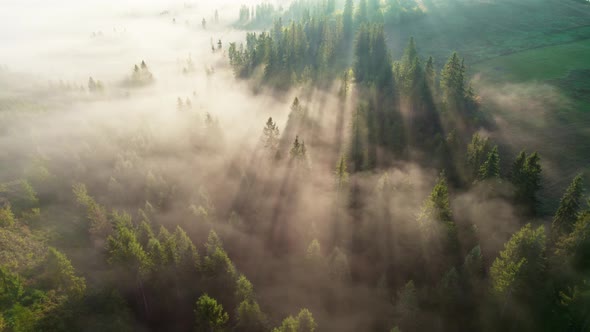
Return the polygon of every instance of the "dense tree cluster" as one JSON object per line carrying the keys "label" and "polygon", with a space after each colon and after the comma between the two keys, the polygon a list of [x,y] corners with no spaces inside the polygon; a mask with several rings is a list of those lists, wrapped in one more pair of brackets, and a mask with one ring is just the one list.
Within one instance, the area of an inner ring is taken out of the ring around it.
{"label": "dense tree cluster", "polygon": [[[466,64],[456,52],[441,66],[419,54],[417,42],[411,37],[400,59],[393,59],[387,43],[390,26],[423,15],[416,2],[401,0],[296,1],[285,11],[267,3],[240,9],[239,26],[249,28],[273,24],[269,32],[247,33],[245,45],[229,44],[228,57],[235,74],[282,90],[303,85],[291,104],[285,122],[270,109],[252,135],[252,147],[237,139],[213,113],[200,114],[186,95],[177,96],[172,133],[157,129],[160,118],[79,142],[41,154],[24,167],[25,172],[1,173],[0,196],[0,331],[229,331],[254,332],[375,331],[587,331],[590,325],[590,209],[582,174],[575,177],[558,202],[541,195],[544,165],[538,152],[523,151],[518,154],[488,132],[478,96],[470,85]],[[142,60],[126,83],[139,87],[155,79]],[[195,71],[191,56],[180,64],[184,75]],[[88,90],[102,92],[102,82],[89,78]],[[555,214],[542,213],[555,202]],[[330,88],[340,82],[340,92]]]}
{"label": "dense tree cluster", "polygon": [[273,4],[269,3],[262,3],[255,6],[250,7],[246,5],[242,5],[239,11],[239,18],[238,23],[241,27],[248,28],[264,27],[271,23],[278,13]]}

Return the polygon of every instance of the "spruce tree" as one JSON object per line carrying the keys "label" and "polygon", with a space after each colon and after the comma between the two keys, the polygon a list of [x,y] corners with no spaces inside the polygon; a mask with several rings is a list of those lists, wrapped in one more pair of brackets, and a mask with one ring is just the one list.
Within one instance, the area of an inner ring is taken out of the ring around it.
{"label": "spruce tree", "polygon": [[571,232],[576,221],[577,221],[580,210],[581,201],[583,196],[583,183],[582,174],[578,174],[572,181],[561,199],[560,204],[552,222],[552,238],[555,240]]}
{"label": "spruce tree", "polygon": [[278,152],[280,137],[280,132],[278,126],[273,121],[272,117],[270,117],[267,122],[265,127],[263,130],[263,141],[264,147],[267,151],[270,156],[274,158]]}
{"label": "spruce tree", "polygon": [[489,152],[487,159],[483,164],[480,169],[479,174],[479,180],[485,180],[494,178],[498,178],[500,174],[499,166],[500,160],[497,146],[493,146],[495,147]]}

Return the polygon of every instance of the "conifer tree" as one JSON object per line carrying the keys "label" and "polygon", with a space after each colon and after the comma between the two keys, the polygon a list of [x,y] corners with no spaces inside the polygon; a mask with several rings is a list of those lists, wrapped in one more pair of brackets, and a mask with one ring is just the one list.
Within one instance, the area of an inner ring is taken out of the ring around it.
{"label": "conifer tree", "polygon": [[198,332],[214,332],[221,331],[229,319],[229,315],[224,311],[223,306],[214,299],[205,294],[197,300],[195,305],[196,327]]}
{"label": "conifer tree", "polygon": [[267,122],[265,127],[263,130],[263,141],[264,147],[268,152],[270,156],[275,157],[278,151],[280,138],[280,132],[278,126],[273,121],[272,117],[270,117]]}
{"label": "conifer tree", "polygon": [[425,67],[425,80],[428,88],[432,95],[436,95],[436,84],[435,86],[436,78],[436,72],[434,66],[434,61],[432,56],[430,56],[427,61]]}
{"label": "conifer tree", "polygon": [[552,239],[556,240],[562,236],[570,233],[573,229],[575,222],[577,221],[581,206],[580,207],[583,194],[583,182],[582,175],[578,174],[572,181],[561,199],[560,204],[552,222]]}
{"label": "conifer tree", "polygon": [[465,90],[464,73],[465,69],[457,53],[455,51],[449,59],[441,71],[441,77],[440,84],[443,100],[447,105],[449,107],[460,107],[464,101]]}
{"label": "conifer tree", "polygon": [[525,206],[534,214],[538,202],[535,194],[541,189],[541,176],[542,168],[540,164],[540,158],[537,152],[527,155],[525,151],[521,151],[512,165],[510,178],[512,183],[515,187],[515,198],[516,202]]}
{"label": "conifer tree", "polygon": [[342,190],[348,183],[349,178],[349,174],[347,170],[347,163],[345,155],[342,155],[338,162],[335,172],[336,183],[336,187],[338,190]]}
{"label": "conifer tree", "polygon": [[353,20],[354,5],[353,0],[346,0],[342,17],[343,33],[343,37],[345,41],[352,41],[354,31]]}
{"label": "conifer tree", "polygon": [[479,174],[479,180],[485,180],[494,178],[498,178],[500,174],[499,166],[500,160],[497,146],[494,147],[488,154],[487,160],[483,164],[480,169]]}

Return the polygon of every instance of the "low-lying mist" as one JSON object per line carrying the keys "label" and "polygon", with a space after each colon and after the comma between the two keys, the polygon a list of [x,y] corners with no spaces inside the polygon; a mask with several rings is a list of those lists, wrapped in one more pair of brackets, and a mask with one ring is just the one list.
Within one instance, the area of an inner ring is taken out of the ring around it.
{"label": "low-lying mist", "polygon": [[[83,183],[92,197],[108,211],[127,212],[137,224],[148,210],[155,233],[163,226],[172,233],[179,226],[186,231],[204,261],[211,229],[218,234],[235,268],[252,282],[257,301],[272,327],[306,307],[312,312],[320,331],[387,331],[394,325],[421,326],[398,322],[411,318],[442,330],[442,315],[431,302],[407,316],[401,300],[413,279],[421,296],[438,290],[424,285],[443,284],[443,228],[426,217],[434,186],[445,181],[445,173],[424,154],[417,160],[399,158],[382,147],[374,154],[392,162],[364,172],[339,168],[349,156],[353,117],[359,97],[353,88],[344,98],[339,94],[340,80],[322,89],[306,86],[278,92],[269,87],[251,85],[251,81],[236,79],[227,57],[229,42],[244,42],[246,33],[233,27],[241,5],[255,6],[257,1],[166,1],[162,0],[78,1],[4,0],[0,22],[0,183],[10,188],[16,179],[27,179],[39,199],[40,217],[26,227],[42,230],[41,241],[64,252],[91,290],[118,284],[117,274],[107,269],[104,242],[94,241],[92,246],[79,237],[86,221],[71,188]],[[523,226],[520,210],[512,203],[514,187],[508,182],[489,180],[459,189],[450,185],[450,206],[459,236],[467,239],[456,250],[462,258],[451,265],[458,269],[468,264],[463,259],[477,247],[488,267],[514,233]],[[133,302],[134,330],[191,330],[193,321],[171,322],[159,317],[146,320],[142,305]],[[519,96],[482,86],[482,96],[504,110],[522,102]],[[262,132],[270,118],[279,127],[278,153],[269,153]],[[517,135],[517,147],[531,145],[535,139]],[[502,124],[503,116],[494,120],[504,129],[499,135],[519,130]],[[304,143],[306,151],[300,159],[293,141]],[[229,301],[222,304],[231,317],[238,310],[226,306]],[[123,297],[134,297],[135,283]],[[514,139],[491,135],[501,142]],[[535,103],[522,112],[539,109]]]}

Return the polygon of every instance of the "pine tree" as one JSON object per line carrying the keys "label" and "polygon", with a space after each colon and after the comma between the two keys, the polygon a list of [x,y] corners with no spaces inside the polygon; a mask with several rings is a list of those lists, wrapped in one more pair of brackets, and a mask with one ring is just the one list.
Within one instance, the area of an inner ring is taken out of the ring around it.
{"label": "pine tree", "polygon": [[13,227],[16,221],[15,217],[10,205],[8,204],[1,208],[0,209],[0,227],[8,228]]}
{"label": "pine tree", "polygon": [[264,147],[268,152],[271,157],[275,157],[278,151],[280,139],[280,132],[278,126],[273,121],[271,116],[267,122],[265,127],[263,130],[263,141]]}
{"label": "pine tree", "polygon": [[476,178],[484,162],[485,155],[489,155],[489,145],[488,138],[482,138],[478,133],[474,133],[471,143],[467,146],[467,155],[466,159],[468,171],[470,172],[469,177],[470,175],[472,179]]}
{"label": "pine tree", "polygon": [[572,181],[561,199],[560,204],[552,222],[552,239],[556,240],[561,237],[570,233],[573,229],[573,227],[578,218],[581,202],[583,195],[583,181],[582,174],[578,174]]}
{"label": "pine tree", "polygon": [[368,19],[372,22],[380,22],[381,15],[380,14],[380,0],[368,0],[367,5],[367,13]]}
{"label": "pine tree", "polygon": [[411,37],[405,49],[401,61],[398,73],[397,81],[403,94],[411,98],[417,98],[419,83],[421,80],[422,71],[417,51],[415,42],[413,37]]}
{"label": "pine tree", "polygon": [[355,57],[354,68],[355,78],[358,83],[362,83],[370,79],[370,54],[371,56],[370,47],[370,32],[368,28],[364,25],[359,28],[357,34],[355,48]]}
{"label": "pine tree", "polygon": [[240,301],[244,301],[253,300],[254,296],[254,292],[252,283],[243,275],[240,275],[236,283],[236,298]]}
{"label": "pine tree", "polygon": [[449,59],[441,71],[441,77],[440,84],[443,100],[449,107],[459,107],[464,103],[465,87],[464,74],[465,68],[457,53],[455,51]]}
{"label": "pine tree", "polygon": [[[579,213],[578,217],[570,233],[561,237],[557,243],[557,254],[560,259],[565,259],[565,262],[570,263],[572,268],[579,272],[579,276],[583,276],[590,272],[590,208],[588,208],[583,212]],[[590,207],[590,199],[588,203]]]}
{"label": "pine tree", "polygon": [[345,155],[342,155],[337,165],[335,172],[336,183],[336,187],[338,190],[342,190],[348,183],[349,178],[349,174],[347,170],[347,163]]}
{"label": "pine tree", "polygon": [[131,279],[136,281],[144,307],[146,315],[149,310],[148,304],[143,285],[143,278],[148,273],[151,268],[151,263],[150,258],[137,239],[136,235],[131,228],[120,222],[116,229],[116,233],[107,239],[107,250],[109,263],[118,265],[126,269],[129,273]]}
{"label": "pine tree", "polygon": [[214,299],[205,294],[200,296],[195,305],[196,327],[198,332],[211,332],[222,331],[223,327],[229,319],[229,315],[224,311],[223,306]]}
{"label": "pine tree", "polygon": [[520,230],[511,237],[493,263],[490,270],[490,276],[493,293],[497,296],[500,303],[502,314],[506,314],[505,309],[509,303],[515,300],[521,305],[526,304],[530,309],[536,305],[542,305],[543,299],[542,287],[545,280],[546,261],[545,232],[543,225],[534,230],[531,225],[527,224]]}
{"label": "pine tree", "polygon": [[535,209],[538,203],[537,201],[536,194],[541,188],[541,176],[542,168],[540,164],[540,156],[536,152],[527,156],[526,152],[522,151],[517,157],[512,166],[510,179],[515,188],[515,198],[516,202],[525,206],[529,209],[532,214],[535,214]]}
{"label": "pine tree", "polygon": [[54,248],[49,248],[48,254],[45,265],[45,271],[44,275],[49,279],[50,283],[56,287],[58,291],[61,291],[67,294],[70,298],[74,299],[82,297],[85,291],[86,287],[84,278],[76,276],[75,271],[69,259],[65,255]]}
{"label": "pine tree", "polygon": [[343,33],[343,37],[346,43],[352,41],[354,30],[353,21],[353,17],[354,7],[353,0],[346,0],[342,17]]}
{"label": "pine tree", "polygon": [[360,26],[368,22],[368,15],[367,0],[359,0],[358,8],[356,14],[355,18],[355,22],[356,26]]}
{"label": "pine tree", "polygon": [[364,166],[365,160],[366,148],[365,150],[366,138],[365,109],[360,105],[355,112],[353,116],[352,123],[352,129],[351,127],[352,134],[350,146],[350,155],[354,173],[355,172],[361,171]]}
{"label": "pine tree", "polygon": [[303,308],[296,317],[290,316],[284,319],[280,327],[272,329],[272,332],[314,332],[317,327],[317,325],[310,310]]}
{"label": "pine tree", "polygon": [[257,302],[253,300],[243,300],[239,305],[237,309],[237,320],[236,329],[237,331],[252,332],[266,331],[267,329],[266,317],[262,312]]}
{"label": "pine tree", "polygon": [[[456,226],[453,218],[448,190],[447,178],[443,172],[439,177],[430,195],[424,204],[418,219],[423,231],[425,237],[425,241],[429,242],[436,238],[438,229],[443,229],[443,234],[441,245],[441,249],[446,256],[452,258],[457,258],[459,244]],[[438,265],[442,266],[441,260]]]}
{"label": "pine tree", "polygon": [[307,151],[306,150],[305,143],[306,142],[302,141],[300,143],[299,136],[296,136],[296,137],[291,148],[290,153],[291,158],[292,158],[298,161],[303,161],[305,160]]}
{"label": "pine tree", "polygon": [[436,95],[436,84],[435,86],[436,78],[436,72],[434,66],[434,61],[432,56],[430,56],[427,61],[425,67],[425,81],[429,90],[432,95]]}
{"label": "pine tree", "polygon": [[494,178],[498,178],[500,174],[499,166],[500,162],[498,150],[497,146],[494,147],[489,153],[486,161],[484,162],[479,171],[479,180],[485,180]]}

